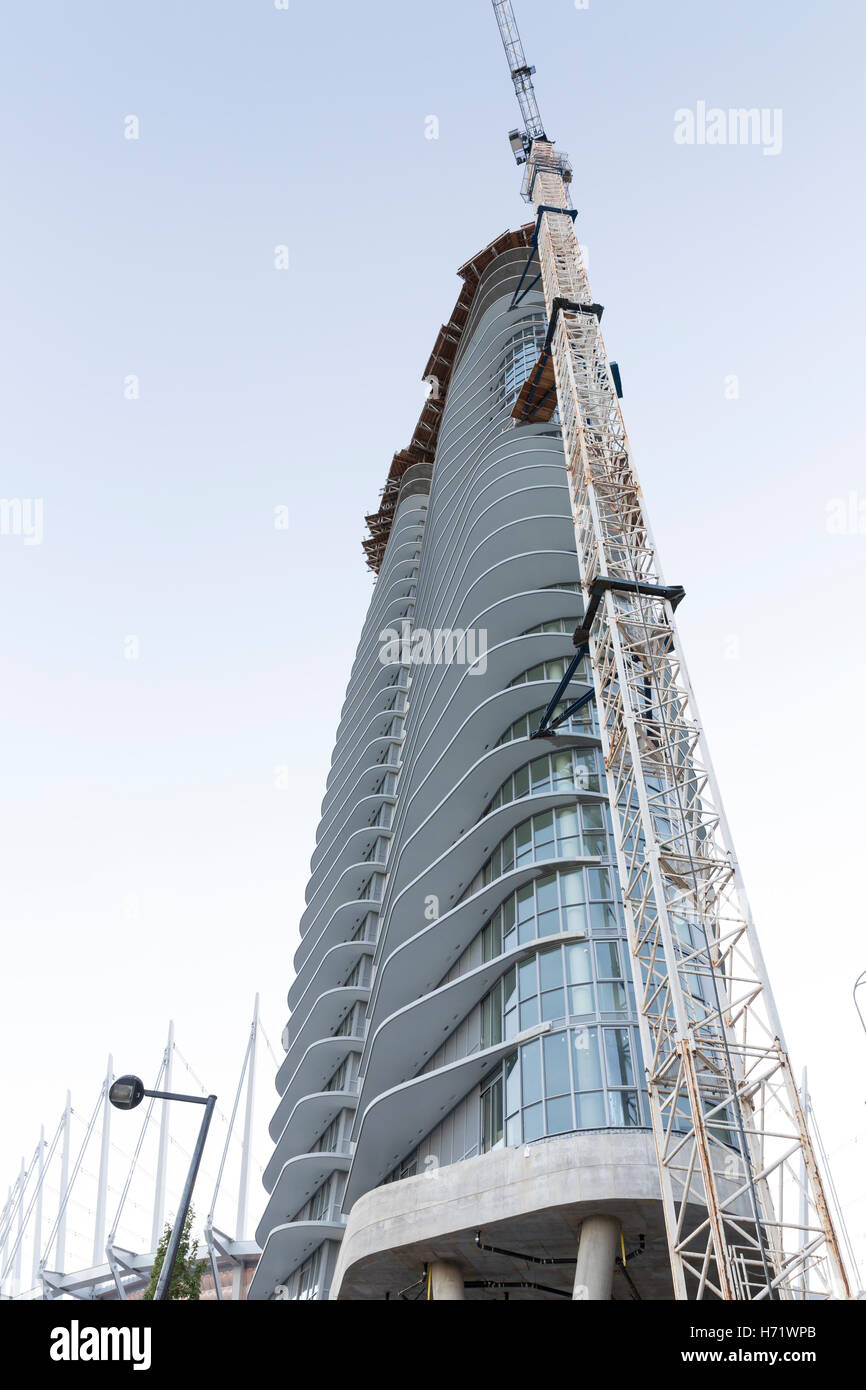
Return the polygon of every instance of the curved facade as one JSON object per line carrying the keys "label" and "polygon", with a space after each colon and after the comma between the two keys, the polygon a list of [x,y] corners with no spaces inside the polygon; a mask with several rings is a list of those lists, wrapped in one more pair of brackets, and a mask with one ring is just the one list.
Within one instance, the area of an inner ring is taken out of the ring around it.
{"label": "curved facade", "polygon": [[[583,608],[559,425],[516,424],[510,412],[547,329],[540,289],[510,307],[529,253],[515,246],[490,257],[475,283],[450,369],[433,463],[404,472],[377,581],[343,706],[303,916],[271,1134],[276,1146],[264,1178],[270,1197],[256,1235],[264,1250],[250,1297],[398,1297],[389,1283],[441,1255],[442,1241],[465,1270],[466,1231],[429,1230],[429,1250],[412,1224],[427,1191],[418,1179],[440,1177],[462,1191],[471,1172],[483,1188],[512,1151],[505,1191],[522,1189],[514,1164],[543,1144],[555,1145],[557,1165],[586,1166],[593,1151],[635,1155],[641,1173],[631,1200],[621,1171],[606,1194],[593,1188],[598,1211],[616,1210],[624,1244],[656,1240],[660,1218],[634,1000],[597,725],[592,700],[550,739],[529,738],[562,677]],[[565,1184],[563,1201],[527,1211],[525,1191],[512,1216],[524,1241],[532,1229],[548,1247],[572,1240],[586,1213],[587,1192]],[[508,1283],[492,1256],[496,1277],[473,1279],[471,1297],[497,1298]],[[573,698],[592,689],[589,670],[575,672]],[[506,1198],[497,1242],[512,1246]],[[518,1297],[556,1297],[525,1280]],[[666,1291],[663,1252],[655,1286]]]}

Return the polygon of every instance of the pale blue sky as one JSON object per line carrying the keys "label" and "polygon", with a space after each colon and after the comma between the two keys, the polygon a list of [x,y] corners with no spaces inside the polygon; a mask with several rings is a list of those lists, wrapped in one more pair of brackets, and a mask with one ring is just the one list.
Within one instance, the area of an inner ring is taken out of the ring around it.
{"label": "pale blue sky", "polygon": [[[64,4],[49,0],[9,14],[0,71],[3,170],[0,496],[44,499],[44,543],[0,535],[3,779],[0,819],[6,976],[2,1011],[3,1183],[59,1110],[67,1084],[87,1109],[111,1048],[121,1068],[153,1069],[169,1015],[197,1071],[229,1100],[256,988],[274,1041],[285,1020],[285,992],[334,731],[371,585],[359,545],[394,450],[406,444],[422,401],[421,370],[457,293],[456,267],[505,228],[528,220],[506,136],[518,113],[488,0],[274,6],[271,0]],[[865,965],[860,883],[864,533],[828,533],[827,504],[851,494],[866,509],[862,412],[863,10],[851,0],[797,8],[782,3],[609,0],[522,0],[517,12],[547,128],[572,158],[578,223],[610,351],[622,366],[626,416],[668,579],[688,589],[680,615],[687,652],[797,1067],[809,1062],[815,1099],[855,1231],[866,1240],[863,1103],[866,1044],[849,1001],[852,982]],[[783,150],[676,145],[673,112],[702,100],[713,106],[782,108]],[[292,791],[275,790],[274,769],[291,765]],[[274,246],[286,244],[291,268],[274,269]],[[140,378],[140,400],[123,399],[128,375]],[[139,660],[123,659],[128,635],[140,638]],[[124,139],[126,116],[139,117],[140,139]],[[277,506],[289,506],[289,531],[273,527]],[[725,399],[727,376],[739,377],[739,400]],[[425,139],[427,116],[439,118],[439,139]]]}

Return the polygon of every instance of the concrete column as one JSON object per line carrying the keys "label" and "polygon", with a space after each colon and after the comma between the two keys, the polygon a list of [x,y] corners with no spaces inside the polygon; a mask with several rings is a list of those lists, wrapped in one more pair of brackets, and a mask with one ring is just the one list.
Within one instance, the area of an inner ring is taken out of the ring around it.
{"label": "concrete column", "polygon": [[465,1297],[463,1275],[459,1266],[452,1262],[446,1261],[433,1261],[430,1267],[430,1293],[433,1301],[463,1301]]}
{"label": "concrete column", "polygon": [[613,1275],[620,1233],[620,1222],[614,1217],[603,1215],[595,1215],[584,1220],[581,1226],[573,1295],[573,1300],[610,1301]]}

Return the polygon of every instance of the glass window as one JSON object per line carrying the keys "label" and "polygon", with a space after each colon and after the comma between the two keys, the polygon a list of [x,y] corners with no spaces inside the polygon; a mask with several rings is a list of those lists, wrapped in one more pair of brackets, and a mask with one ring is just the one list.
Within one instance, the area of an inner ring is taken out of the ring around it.
{"label": "glass window", "polygon": [[521,387],[537,362],[546,333],[544,316],[534,315],[528,323],[524,323],[506,345],[503,361],[498,380],[498,397],[503,404],[512,405],[517,398]]}
{"label": "glass window", "polygon": [[520,1031],[523,1031],[536,1025],[539,1021],[539,1002],[537,994],[519,1004],[519,1015]]}
{"label": "glass window", "polygon": [[569,932],[585,932],[587,927],[586,912],[586,908],[582,906],[566,906],[563,911],[563,930]]}
{"label": "glass window", "polygon": [[609,1085],[630,1085],[634,1083],[634,1078],[629,1030],[624,1028],[605,1028],[604,1032],[607,1075]]}
{"label": "glass window", "polygon": [[614,941],[604,941],[595,944],[597,972],[600,979],[622,979],[622,972],[619,949],[619,944]]}
{"label": "glass window", "polygon": [[561,987],[563,983],[563,968],[561,947],[554,950],[542,952],[539,957],[540,977],[541,990]]}
{"label": "glass window", "polygon": [[569,808],[561,808],[556,809],[556,830],[557,838],[560,844],[560,853],[562,857],[568,857],[578,852],[578,840],[579,836],[577,811]]}
{"label": "glass window", "polygon": [[525,962],[518,967],[519,996],[522,1001],[537,992],[537,957],[532,957],[529,961]]}
{"label": "glass window", "polygon": [[608,869],[603,867],[590,867],[587,871],[590,898],[594,900],[599,899],[607,899],[611,897],[610,878]]}
{"label": "glass window", "polygon": [[502,1040],[502,1023],[503,1019],[502,988],[502,982],[498,982],[482,1002],[481,1031],[483,1047],[493,1046]]}
{"label": "glass window", "polygon": [[534,915],[534,891],[533,886],[531,883],[520,888],[516,895],[516,910],[518,922],[526,921]]}
{"label": "glass window", "polygon": [[554,753],[551,759],[553,771],[553,786],[557,789],[567,788],[574,785],[574,758],[572,750]]}
{"label": "glass window", "polygon": [[547,1097],[564,1095],[570,1092],[571,1086],[569,1071],[568,1046],[568,1034],[564,1031],[547,1035],[543,1040],[545,1092]]}
{"label": "glass window", "polygon": [[570,871],[560,875],[560,882],[562,889],[562,899],[565,904],[577,904],[585,902],[585,893],[583,873],[579,871]]}
{"label": "glass window", "polygon": [[541,994],[541,1021],[551,1021],[557,1019],[564,1018],[566,1011],[564,990],[560,988],[552,991],[546,991]]}
{"label": "glass window", "polygon": [[601,1012],[618,1012],[625,1011],[628,1006],[626,992],[624,984],[616,982],[599,982],[599,1008]]}
{"label": "glass window", "polygon": [[533,825],[535,852],[535,858],[551,858],[555,856],[554,825],[553,813],[549,811],[533,818]]}
{"label": "glass window", "polygon": [[547,1135],[553,1135],[570,1131],[574,1128],[572,1112],[572,1102],[570,1096],[565,1096],[546,1101]]}
{"label": "glass window", "polygon": [[577,1107],[577,1128],[603,1128],[606,1123],[605,1116],[604,1093],[600,1091],[580,1094],[576,1097]]}
{"label": "glass window", "polygon": [[506,1059],[504,1064],[505,1078],[505,1102],[506,1114],[510,1116],[517,1112],[520,1106],[520,1073],[517,1052]]}
{"label": "glass window", "polygon": [[530,765],[532,792],[536,793],[549,789],[551,785],[551,772],[549,755],[534,760]]}
{"label": "glass window", "polygon": [[582,1091],[600,1087],[602,1083],[600,1058],[598,1048],[598,1030],[594,1028],[579,1028],[571,1030],[572,1044],[572,1060],[574,1075],[574,1086],[576,1091]]}
{"label": "glass window", "polygon": [[526,1143],[544,1136],[544,1125],[543,1106],[540,1102],[523,1108],[523,1136]]}
{"label": "glass window", "polygon": [[540,1043],[537,1039],[521,1048],[521,1073],[522,1095],[524,1106],[529,1105],[541,1099],[542,1092]]}
{"label": "glass window", "polygon": [[589,982],[591,978],[591,972],[589,950],[588,944],[580,943],[566,947],[567,977],[569,984],[575,985]]}
{"label": "glass window", "polygon": [[636,1092],[630,1091],[610,1091],[608,1095],[611,1125],[618,1126],[634,1126],[640,1123]]}
{"label": "glass window", "polygon": [[633,1040],[629,1029],[590,1027],[559,1029],[522,1046],[506,1060],[482,1092],[481,1106],[482,1147],[486,1150],[504,1141],[511,1145],[582,1129],[638,1126],[642,1123],[640,1095],[634,1084]]}
{"label": "glass window", "polygon": [[501,1143],[503,1138],[503,1086],[502,1077],[498,1076],[482,1095],[482,1150],[486,1152]]}

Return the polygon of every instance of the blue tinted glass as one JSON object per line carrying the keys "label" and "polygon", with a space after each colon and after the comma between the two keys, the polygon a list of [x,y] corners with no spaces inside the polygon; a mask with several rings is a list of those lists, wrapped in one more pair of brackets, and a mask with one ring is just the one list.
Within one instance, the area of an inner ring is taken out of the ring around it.
{"label": "blue tinted glass", "polygon": [[606,1123],[605,1117],[604,1092],[594,1092],[580,1095],[576,1097],[577,1105],[577,1122],[578,1128],[595,1128],[604,1127]]}
{"label": "blue tinted glass", "polygon": [[558,934],[560,930],[560,921],[559,910],[542,914],[538,920],[538,935],[542,937]]}
{"label": "blue tinted glass", "polygon": [[542,1021],[564,1018],[566,1012],[565,1003],[565,993],[563,989],[559,989],[542,993],[541,998],[541,1015]]}
{"label": "blue tinted glass", "polygon": [[539,1019],[538,998],[536,996],[528,1000],[521,1003],[519,1008],[520,1026],[521,1031],[533,1026],[538,1023]]}
{"label": "blue tinted glass", "polygon": [[569,984],[582,984],[592,980],[588,944],[581,944],[566,946],[566,979]]}
{"label": "blue tinted glass", "polygon": [[520,1077],[517,1054],[516,1053],[506,1059],[505,1064],[505,1074],[506,1078],[505,1091],[505,1109],[507,1115],[513,1115],[520,1107]]}
{"label": "blue tinted glass", "polygon": [[520,999],[524,1000],[538,992],[536,958],[534,957],[519,966],[518,972],[519,994]]}
{"label": "blue tinted glass", "polygon": [[636,1092],[608,1092],[610,1111],[610,1124],[618,1126],[634,1126],[640,1124]]}
{"label": "blue tinted glass", "polygon": [[634,1080],[629,1032],[626,1028],[604,1029],[606,1063],[608,1082],[612,1085],[630,1085]]}
{"label": "blue tinted glass", "polygon": [[598,1049],[597,1028],[577,1028],[572,1031],[572,1063],[574,1071],[574,1087],[579,1091],[595,1088],[601,1085],[601,1069]]}
{"label": "blue tinted glass", "polygon": [[541,1099],[542,1092],[541,1083],[541,1058],[539,1041],[535,1040],[521,1048],[521,1068],[523,1103],[526,1105]]}
{"label": "blue tinted glass", "polygon": [[540,970],[540,981],[542,990],[555,988],[563,984],[562,950],[558,948],[554,950],[542,952],[538,958]]}
{"label": "blue tinted glass", "polygon": [[627,1007],[626,994],[624,985],[620,983],[602,983],[598,985],[599,993],[599,1008],[601,1012],[625,1011]]}
{"label": "blue tinted glass", "polygon": [[551,1135],[570,1131],[573,1127],[571,1096],[566,1096],[546,1102],[547,1118],[547,1133]]}
{"label": "blue tinted glass", "polygon": [[618,943],[613,941],[598,942],[595,947],[596,957],[597,973],[598,979],[622,979],[622,973]]}
{"label": "blue tinted glass", "polygon": [[548,1097],[565,1094],[571,1090],[568,1055],[568,1033],[563,1031],[548,1036],[543,1039],[543,1049],[545,1080],[545,1093]]}
{"label": "blue tinted glass", "polygon": [[542,1136],[544,1132],[543,1125],[543,1106],[539,1103],[524,1109],[523,1114],[523,1135],[524,1141],[529,1142]]}

